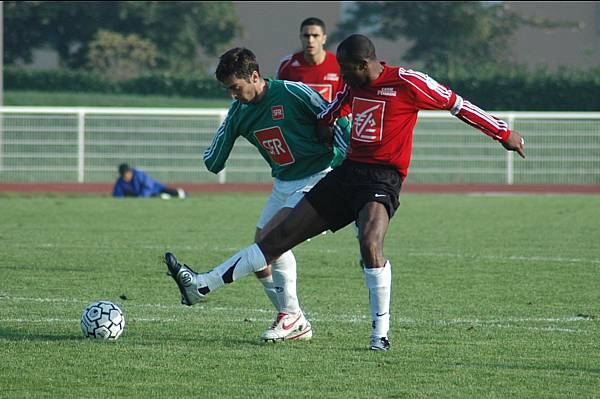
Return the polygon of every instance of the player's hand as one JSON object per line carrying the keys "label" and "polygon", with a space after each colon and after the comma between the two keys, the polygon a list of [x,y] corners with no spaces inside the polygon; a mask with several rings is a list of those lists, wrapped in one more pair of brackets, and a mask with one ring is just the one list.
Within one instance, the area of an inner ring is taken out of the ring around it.
{"label": "player's hand", "polygon": [[521,135],[515,131],[511,131],[511,133],[506,141],[501,141],[501,143],[506,150],[513,151],[517,152],[524,160],[526,158],[524,150],[524,146],[525,142]]}
{"label": "player's hand", "polygon": [[316,130],[318,141],[330,147],[332,146],[333,142],[333,129],[331,126],[323,124],[317,124],[317,128]]}

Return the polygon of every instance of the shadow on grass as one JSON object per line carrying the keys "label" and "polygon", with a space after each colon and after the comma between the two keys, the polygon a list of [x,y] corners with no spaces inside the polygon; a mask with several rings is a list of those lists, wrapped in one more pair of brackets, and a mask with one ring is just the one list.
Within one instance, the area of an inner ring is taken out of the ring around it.
{"label": "shadow on grass", "polygon": [[44,333],[28,332],[20,330],[11,330],[4,328],[0,328],[0,341],[4,340],[9,341],[34,341],[45,342],[68,341],[80,341],[84,339],[81,335],[73,334],[53,334],[50,332]]}

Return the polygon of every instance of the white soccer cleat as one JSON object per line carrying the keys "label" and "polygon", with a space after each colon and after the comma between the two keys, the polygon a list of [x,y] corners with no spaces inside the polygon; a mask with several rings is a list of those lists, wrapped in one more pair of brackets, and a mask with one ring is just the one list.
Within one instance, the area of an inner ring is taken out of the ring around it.
{"label": "white soccer cleat", "polygon": [[204,300],[209,291],[208,287],[199,287],[197,279],[197,274],[186,265],[180,263],[172,253],[169,252],[165,253],[164,261],[168,268],[168,273],[175,281],[181,293],[181,301],[183,305],[191,306]]}
{"label": "white soccer cleat", "polygon": [[178,197],[178,198],[183,199],[185,199],[186,198],[186,194],[184,190],[180,188],[177,189]]}
{"label": "white soccer cleat", "polygon": [[267,342],[273,342],[287,340],[310,340],[312,337],[312,328],[310,322],[305,317],[302,312],[296,314],[278,313],[276,320],[274,322],[270,328],[261,334],[261,339]]}
{"label": "white soccer cleat", "polygon": [[390,350],[390,343],[387,337],[371,337],[370,348],[370,350],[377,351],[386,351]]}

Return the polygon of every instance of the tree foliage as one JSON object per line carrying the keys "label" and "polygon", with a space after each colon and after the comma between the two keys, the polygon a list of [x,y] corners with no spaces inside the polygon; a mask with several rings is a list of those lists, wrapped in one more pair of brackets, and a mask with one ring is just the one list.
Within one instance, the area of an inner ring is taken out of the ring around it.
{"label": "tree foliage", "polygon": [[18,60],[30,61],[33,49],[46,46],[54,49],[58,52],[62,65],[73,68],[81,68],[87,66],[89,44],[100,30],[111,31],[125,35],[136,34],[142,39],[152,42],[158,48],[157,61],[158,68],[182,72],[189,72],[201,67],[199,60],[199,51],[214,55],[242,31],[231,2],[136,1],[95,1],[77,2],[55,1],[5,1],[5,40],[6,62],[13,63]]}
{"label": "tree foliage", "polygon": [[524,25],[548,28],[577,26],[570,22],[552,22],[543,18],[526,18],[513,11],[505,2],[447,1],[438,2],[426,1],[405,1],[399,2],[378,1],[356,2],[348,18],[338,25],[334,38],[339,40],[348,35],[358,31],[393,40],[403,36],[413,44],[403,56],[404,59],[420,63],[429,70],[445,72],[459,71],[468,67],[507,63],[511,39],[517,28]]}
{"label": "tree foliage", "polygon": [[156,47],[152,42],[142,39],[135,34],[131,34],[124,36],[118,33],[107,31],[99,30],[94,40],[90,42],[88,55],[89,59],[89,64],[92,69],[104,75],[110,79],[121,80],[129,79],[149,70],[156,65]]}

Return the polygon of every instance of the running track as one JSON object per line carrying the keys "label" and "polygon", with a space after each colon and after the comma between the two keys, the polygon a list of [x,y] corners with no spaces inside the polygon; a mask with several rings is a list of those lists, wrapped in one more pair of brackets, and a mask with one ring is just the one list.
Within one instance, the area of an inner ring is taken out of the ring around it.
{"label": "running track", "polygon": [[[474,184],[414,184],[406,183],[402,189],[402,193],[549,193],[572,194],[600,194],[600,184],[582,185],[522,185],[516,184],[510,185]],[[0,183],[0,192],[41,193],[69,193],[112,194],[113,183]],[[189,193],[240,192],[270,192],[272,184],[236,184],[232,183],[222,184],[180,184],[174,183],[168,185],[174,187],[182,187]]]}

